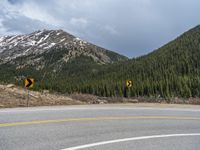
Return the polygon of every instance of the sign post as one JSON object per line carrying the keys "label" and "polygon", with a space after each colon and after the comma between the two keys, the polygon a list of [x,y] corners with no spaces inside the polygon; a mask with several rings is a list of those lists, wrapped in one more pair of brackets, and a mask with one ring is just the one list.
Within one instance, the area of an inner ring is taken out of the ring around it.
{"label": "sign post", "polygon": [[27,107],[29,107],[29,89],[27,89]]}
{"label": "sign post", "polygon": [[33,87],[34,83],[34,79],[32,78],[29,78],[25,79],[25,80],[24,84],[25,82],[25,86],[27,90],[27,107],[29,107],[29,89]]}

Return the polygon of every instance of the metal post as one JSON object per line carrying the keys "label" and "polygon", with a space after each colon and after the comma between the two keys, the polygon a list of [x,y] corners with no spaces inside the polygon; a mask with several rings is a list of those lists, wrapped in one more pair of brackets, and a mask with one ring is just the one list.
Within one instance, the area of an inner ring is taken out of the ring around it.
{"label": "metal post", "polygon": [[127,98],[127,88],[128,87],[124,86],[124,97]]}
{"label": "metal post", "polygon": [[28,92],[27,99],[27,107],[29,107],[29,89],[27,87],[27,94]]}

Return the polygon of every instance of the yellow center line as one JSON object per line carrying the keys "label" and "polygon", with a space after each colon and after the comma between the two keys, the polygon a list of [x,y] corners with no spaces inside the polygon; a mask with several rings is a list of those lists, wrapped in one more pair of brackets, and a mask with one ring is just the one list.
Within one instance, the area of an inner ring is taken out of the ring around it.
{"label": "yellow center line", "polygon": [[196,120],[200,121],[200,117],[188,117],[170,116],[126,116],[124,117],[103,117],[85,118],[69,118],[65,119],[51,120],[38,120],[34,121],[20,122],[2,123],[0,123],[0,127],[9,127],[13,126],[28,125],[42,124],[55,123],[69,122],[73,122],[90,121],[98,121],[115,120],[126,120],[143,119],[154,119],[159,120],[163,119],[168,120]]}

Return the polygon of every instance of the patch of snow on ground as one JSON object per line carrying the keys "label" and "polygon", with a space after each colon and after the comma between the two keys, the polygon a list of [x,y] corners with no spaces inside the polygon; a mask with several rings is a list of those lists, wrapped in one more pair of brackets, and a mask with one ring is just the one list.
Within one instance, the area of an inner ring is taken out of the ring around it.
{"label": "patch of snow on ground", "polygon": [[12,59],[14,59],[18,57],[23,56],[23,54],[17,54],[13,56],[12,55]]}
{"label": "patch of snow on ground", "polygon": [[28,50],[29,52],[31,48],[27,49],[26,51],[24,51],[23,55],[27,54],[28,52]]}
{"label": "patch of snow on ground", "polygon": [[65,39],[66,38],[62,39],[61,38],[60,43],[64,41]]}
{"label": "patch of snow on ground", "polygon": [[33,41],[31,40],[27,42],[28,47],[30,44],[30,46],[34,46],[36,43],[36,41]]}
{"label": "patch of snow on ground", "polygon": [[17,37],[18,36],[11,36],[13,37],[9,38],[7,42],[13,42],[11,41]]}
{"label": "patch of snow on ground", "polygon": [[52,43],[46,47],[42,48],[44,49],[48,49],[54,46],[56,43]]}
{"label": "patch of snow on ground", "polygon": [[35,35],[35,36],[39,36],[41,33],[42,35],[42,31],[38,31]]}
{"label": "patch of snow on ground", "polygon": [[80,41],[81,39],[77,37],[76,36],[75,40]]}
{"label": "patch of snow on ground", "polygon": [[43,41],[44,37],[43,37],[36,43],[39,44]]}
{"label": "patch of snow on ground", "polygon": [[9,49],[10,49],[14,46],[11,45],[9,45]]}
{"label": "patch of snow on ground", "polygon": [[48,44],[46,43],[42,43],[44,44],[40,44],[39,47],[42,47]]}
{"label": "patch of snow on ground", "polygon": [[47,34],[44,39],[45,40],[51,35],[49,34]]}
{"label": "patch of snow on ground", "polygon": [[[4,39],[4,37],[0,37],[0,42],[2,42]],[[0,43],[0,44],[1,44],[2,43]]]}
{"label": "patch of snow on ground", "polygon": [[15,42],[14,45],[14,47],[18,45],[18,42]]}

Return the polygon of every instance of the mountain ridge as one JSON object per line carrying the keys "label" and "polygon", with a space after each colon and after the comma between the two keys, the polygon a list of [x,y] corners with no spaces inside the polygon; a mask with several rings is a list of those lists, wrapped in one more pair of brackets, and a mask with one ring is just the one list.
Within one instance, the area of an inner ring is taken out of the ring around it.
{"label": "mountain ridge", "polygon": [[[123,56],[92,44],[78,38],[62,30],[44,30],[40,31],[40,30],[32,33],[23,35],[9,36],[1,37],[0,40],[0,56],[1,62],[5,63],[13,60],[19,57],[24,56],[34,55],[38,55],[55,50],[63,49],[68,50],[63,58],[63,60],[67,62],[70,58],[70,57],[73,58],[82,54],[87,56],[87,55],[91,57],[96,61],[100,63],[109,63],[120,60],[121,59],[125,59],[125,56]],[[111,56],[115,57],[116,60],[113,59],[106,54],[112,55]]]}

